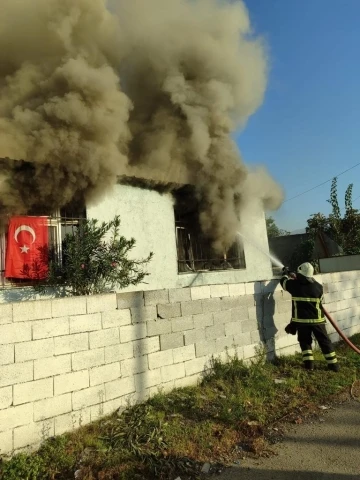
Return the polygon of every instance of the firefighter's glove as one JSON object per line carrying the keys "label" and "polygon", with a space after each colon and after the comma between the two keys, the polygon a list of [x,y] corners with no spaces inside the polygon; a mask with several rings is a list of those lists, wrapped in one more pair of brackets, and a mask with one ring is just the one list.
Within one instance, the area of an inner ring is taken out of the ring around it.
{"label": "firefighter's glove", "polygon": [[288,276],[290,273],[290,271],[288,267],[283,267],[282,271],[283,275],[284,275]]}
{"label": "firefighter's glove", "polygon": [[285,331],[287,334],[296,335],[297,331],[297,326],[292,322],[291,322],[285,327]]}

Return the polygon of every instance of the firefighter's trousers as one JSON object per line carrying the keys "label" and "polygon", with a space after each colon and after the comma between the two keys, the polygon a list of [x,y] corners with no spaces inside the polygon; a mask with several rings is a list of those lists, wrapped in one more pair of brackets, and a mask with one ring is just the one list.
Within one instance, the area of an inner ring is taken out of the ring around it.
{"label": "firefighter's trousers", "polygon": [[328,365],[328,369],[337,370],[338,367],[336,354],[331,341],[327,333],[325,323],[316,324],[301,323],[297,323],[298,340],[302,351],[303,361],[306,368],[312,369],[314,360],[312,347],[313,335],[317,341],[326,360]]}

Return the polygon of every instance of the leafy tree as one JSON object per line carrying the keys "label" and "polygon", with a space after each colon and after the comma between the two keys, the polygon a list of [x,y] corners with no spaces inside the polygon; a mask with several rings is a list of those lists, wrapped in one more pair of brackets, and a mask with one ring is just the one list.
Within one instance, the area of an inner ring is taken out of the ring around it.
{"label": "leafy tree", "polygon": [[337,183],[337,178],[335,177],[332,182],[329,203],[331,204],[332,210],[328,217],[323,214],[319,213],[312,215],[308,220],[307,232],[315,235],[319,233],[324,233],[334,240],[343,250],[345,254],[351,255],[360,253],[360,214],[358,210],[353,208],[352,196],[353,184],[348,185],[345,195],[345,214],[342,216],[338,200]]}
{"label": "leafy tree", "polygon": [[130,285],[136,285],[144,280],[147,274],[142,268],[154,257],[152,252],[147,258],[138,260],[128,258],[128,255],[135,246],[135,238],[129,240],[119,234],[120,217],[116,216],[112,221],[99,224],[97,220],[83,220],[73,234],[67,234],[63,242],[62,259],[58,259],[58,255],[50,255],[49,271],[46,279],[41,281],[35,288],[42,291],[47,287],[63,287],[68,295],[87,295],[103,293],[113,290],[115,287],[124,288]]}
{"label": "leafy tree", "polygon": [[290,232],[280,229],[276,224],[274,218],[270,216],[266,218],[266,223],[268,238],[271,238],[290,234]]}

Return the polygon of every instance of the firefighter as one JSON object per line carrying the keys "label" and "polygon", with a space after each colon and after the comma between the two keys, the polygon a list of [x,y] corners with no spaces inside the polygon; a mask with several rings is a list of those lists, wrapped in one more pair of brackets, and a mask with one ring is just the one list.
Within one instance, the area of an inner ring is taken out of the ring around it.
{"label": "firefighter", "polygon": [[298,333],[298,339],[302,352],[304,367],[309,370],[313,370],[314,366],[314,360],[312,346],[313,335],[318,343],[327,362],[328,369],[337,372],[339,367],[335,351],[326,331],[325,318],[322,308],[323,294],[323,286],[313,278],[314,271],[313,266],[307,262],[299,266],[296,274],[290,274],[287,268],[283,268],[283,276],[280,281],[282,288],[292,295],[292,319],[285,329],[286,332],[294,335]]}

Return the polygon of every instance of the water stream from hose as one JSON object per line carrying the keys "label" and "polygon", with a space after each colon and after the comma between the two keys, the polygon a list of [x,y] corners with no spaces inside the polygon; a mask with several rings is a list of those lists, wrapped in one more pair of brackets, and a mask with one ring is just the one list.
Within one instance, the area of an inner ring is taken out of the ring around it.
{"label": "water stream from hose", "polygon": [[242,234],[243,233],[237,232],[238,235],[244,239],[242,240],[244,240],[249,243],[253,246],[260,252],[270,259],[273,265],[277,267],[282,268],[284,267],[283,263],[273,255],[271,253],[267,252],[262,248],[255,242]]}

